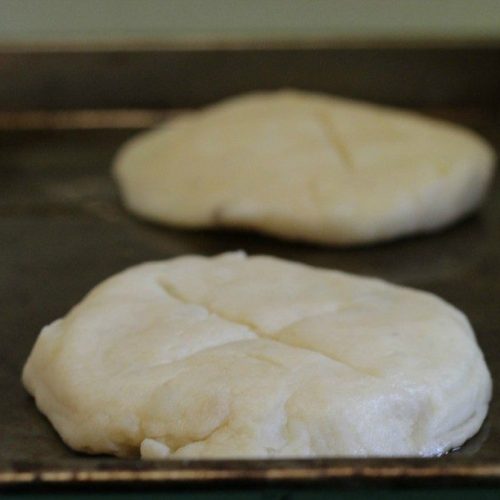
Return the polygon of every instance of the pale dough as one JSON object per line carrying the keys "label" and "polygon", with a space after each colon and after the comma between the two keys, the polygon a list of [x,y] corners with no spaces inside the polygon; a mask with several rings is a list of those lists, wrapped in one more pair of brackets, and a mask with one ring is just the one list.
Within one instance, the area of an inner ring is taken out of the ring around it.
{"label": "pale dough", "polygon": [[230,99],[201,111],[174,118],[163,126],[139,136],[124,146],[115,161],[114,171],[125,205],[133,212],[145,218],[163,223],[194,228],[225,226],[251,228],[284,238],[342,245],[362,244],[386,240],[413,233],[434,231],[454,221],[479,206],[491,179],[494,165],[494,151],[485,141],[467,129],[413,113],[317,94],[293,91],[265,92]]}
{"label": "pale dough", "polygon": [[230,253],[211,258],[189,256],[133,267],[103,282],[66,316],[43,329],[24,368],[23,382],[66,443],[76,450],[147,458],[188,457],[273,457],[437,455],[461,444],[478,430],[487,412],[492,387],[489,373],[468,321],[462,313],[435,296],[383,282],[263,256],[249,258],[243,253]]}

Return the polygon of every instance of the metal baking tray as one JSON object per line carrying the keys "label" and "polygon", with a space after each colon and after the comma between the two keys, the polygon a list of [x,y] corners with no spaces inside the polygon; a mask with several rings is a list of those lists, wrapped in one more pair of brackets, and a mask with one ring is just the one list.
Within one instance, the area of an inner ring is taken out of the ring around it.
{"label": "metal baking tray", "polygon": [[[148,487],[255,485],[418,485],[447,486],[500,485],[500,387],[500,184],[497,180],[481,212],[443,232],[365,248],[341,249],[286,242],[247,232],[225,231],[185,231],[139,222],[123,210],[108,171],[116,148],[133,134],[184,108],[193,107],[242,90],[296,86],[404,105],[473,127],[500,149],[499,48],[489,47],[365,47],[337,48],[321,44],[316,46],[230,47],[95,48],[53,47],[35,50],[12,48],[0,49],[0,346],[0,488],[37,491],[49,488]],[[479,433],[458,450],[440,458],[264,460],[144,461],[80,455],[65,447],[20,384],[20,370],[42,326],[67,312],[89,289],[113,273],[140,262],[191,253],[211,254],[236,249],[269,254],[325,267],[374,276],[437,293],[469,315],[495,382],[489,416]]]}

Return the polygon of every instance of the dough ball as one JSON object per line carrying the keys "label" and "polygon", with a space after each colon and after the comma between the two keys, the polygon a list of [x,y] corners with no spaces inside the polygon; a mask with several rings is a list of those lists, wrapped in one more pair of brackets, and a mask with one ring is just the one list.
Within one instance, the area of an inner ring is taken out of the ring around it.
{"label": "dough ball", "polygon": [[468,321],[462,313],[435,296],[380,281],[312,267],[265,256],[248,257],[243,253],[230,253],[211,258],[188,256],[134,267],[110,278],[93,290],[63,318],[42,329],[23,371],[24,384],[66,443],[78,451],[150,458],[184,457],[201,458],[227,457],[237,458],[344,456],[435,456],[462,444],[481,427],[491,394],[491,378]]}
{"label": "dough ball", "polygon": [[488,144],[472,132],[461,127],[416,114],[324,95],[302,92],[282,91],[251,94],[226,100],[201,111],[183,115],[152,131],[144,133],[124,146],[115,161],[114,171],[125,205],[139,216],[162,223],[193,228],[228,226],[253,229],[280,237],[336,245],[364,244],[440,229],[476,208],[481,201],[491,180],[495,155]]}

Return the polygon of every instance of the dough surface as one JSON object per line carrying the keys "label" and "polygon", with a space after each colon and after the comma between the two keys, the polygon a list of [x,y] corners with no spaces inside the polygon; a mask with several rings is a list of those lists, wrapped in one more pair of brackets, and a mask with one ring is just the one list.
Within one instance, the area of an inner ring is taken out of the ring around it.
{"label": "dough surface", "polygon": [[476,208],[481,201],[491,180],[494,164],[494,152],[486,142],[467,129],[412,113],[324,95],[294,91],[249,94],[229,99],[198,112],[183,115],[152,131],[146,132],[125,145],[116,158],[113,170],[125,204],[131,211],[147,219],[173,225],[196,228],[223,226],[249,228],[280,237],[336,245],[355,245],[387,240],[414,233],[434,231],[447,225]]}
{"label": "dough surface", "polygon": [[490,376],[468,320],[459,311],[433,295],[371,279],[313,267],[264,256],[253,257],[237,252],[210,258],[190,256],[136,266],[110,278],[94,289],[68,314],[43,329],[23,370],[23,383],[69,447],[86,452],[157,458],[364,456],[437,455],[459,445],[477,432],[486,414],[491,392]]}

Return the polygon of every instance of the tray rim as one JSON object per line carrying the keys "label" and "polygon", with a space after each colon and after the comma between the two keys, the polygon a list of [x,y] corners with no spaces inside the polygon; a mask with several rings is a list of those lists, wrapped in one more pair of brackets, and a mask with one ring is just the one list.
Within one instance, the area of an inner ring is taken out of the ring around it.
{"label": "tray rim", "polygon": [[402,483],[434,484],[438,481],[477,485],[478,481],[500,485],[500,462],[490,461],[474,463],[472,459],[463,458],[438,464],[439,458],[428,458],[323,459],[231,460],[201,460],[185,461],[181,460],[155,461],[128,460],[119,464],[92,459],[88,466],[68,466],[62,461],[34,466],[34,462],[7,464],[6,468],[0,466],[0,488],[40,486],[44,484],[61,486],[117,484],[200,484],[271,483],[291,483],[298,484],[337,483],[357,481],[361,483],[392,483],[396,481]]}
{"label": "tray rim", "polygon": [[437,36],[422,38],[417,36],[404,39],[399,39],[390,36],[372,37],[296,36],[255,37],[221,36],[215,35],[197,36],[178,36],[163,40],[146,38],[131,40],[126,38],[83,40],[78,38],[65,40],[52,39],[20,41],[16,40],[0,39],[0,54],[31,53],[45,53],[60,52],[64,53],[79,52],[87,53],[100,52],[164,52],[175,51],[185,52],[238,51],[296,50],[303,51],[332,50],[369,50],[373,49],[390,50],[422,50],[435,49],[440,50],[487,49],[496,50],[500,49],[500,38],[473,36],[458,39],[453,37]]}

